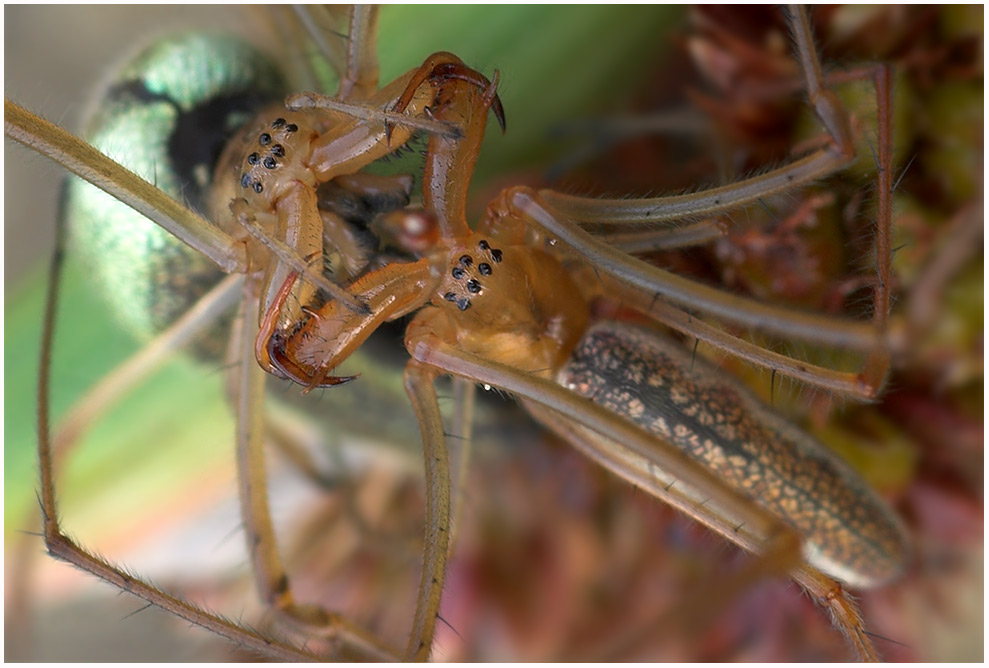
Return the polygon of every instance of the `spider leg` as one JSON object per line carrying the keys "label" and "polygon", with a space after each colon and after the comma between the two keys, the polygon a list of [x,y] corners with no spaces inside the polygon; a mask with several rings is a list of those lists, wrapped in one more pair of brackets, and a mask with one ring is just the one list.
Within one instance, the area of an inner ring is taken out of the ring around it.
{"label": "spider leg", "polygon": [[203,297],[180,318],[132,356],[113,369],[82,397],[61,420],[52,440],[52,446],[56,468],[60,468],[84,432],[139,384],[148,378],[194,338],[208,329],[223,315],[231,310],[240,297],[242,276],[233,275],[226,278]]}
{"label": "spider leg", "polygon": [[[60,470],[87,430],[133,389],[152,375],[189,341],[210,327],[219,317],[230,309],[239,297],[241,276],[233,276],[226,279],[198,301],[196,305],[153,340],[106,375],[74,405],[62,419],[52,439],[51,448],[54,470]],[[31,507],[30,513],[21,524],[26,529],[20,541],[26,545],[12,557],[16,564],[13,568],[18,574],[16,581],[24,583],[29,582],[35,561],[33,551],[27,549],[27,544],[34,542],[34,535],[40,531],[39,523],[41,519],[36,508]],[[28,594],[25,590],[22,596],[16,596],[9,602],[16,607],[20,602]],[[30,615],[25,615],[25,626],[31,625]]]}
{"label": "spider leg", "polygon": [[[285,49],[292,50],[295,60],[308,63],[312,56],[297,45],[310,41],[315,46],[323,60],[331,65],[340,80],[336,100],[358,100],[368,98],[377,91],[379,71],[376,51],[378,10],[376,6],[357,5],[345,8],[310,5],[292,6],[293,20],[285,20],[281,12],[275,13],[279,20]],[[321,78],[316,72],[310,72],[310,83],[317,84]],[[345,21],[340,15],[346,10]],[[343,32],[345,22],[347,31]]]}
{"label": "spider leg", "polygon": [[450,437],[454,439],[453,448],[455,452],[455,467],[456,475],[453,493],[451,524],[450,553],[454,549],[459,530],[462,526],[464,509],[469,499],[468,482],[473,445],[473,422],[476,393],[476,384],[459,377],[453,377],[454,406]]}
{"label": "spider leg", "polygon": [[[332,653],[345,660],[382,660],[395,657],[395,653],[382,645],[369,634],[339,615],[325,612],[321,607],[298,604],[292,593],[289,579],[280,556],[269,509],[264,454],[264,387],[267,375],[254,361],[255,329],[246,324],[254,319],[240,318],[241,325],[248,329],[237,338],[241,345],[239,375],[239,389],[236,402],[237,424],[236,430],[238,473],[242,513],[249,552],[257,586],[263,601],[291,625],[322,636],[329,636],[338,643]],[[256,311],[258,300],[255,286],[245,285],[245,313]]]}
{"label": "spider leg", "polygon": [[543,194],[518,188],[505,197],[515,209],[573,249],[599,269],[630,285],[685,307],[701,310],[723,320],[744,326],[801,339],[866,350],[875,348],[878,338],[869,325],[851,321],[837,321],[833,317],[798,312],[730,294],[648,264],[599,241],[545,201]]}
{"label": "spider leg", "polygon": [[291,109],[318,108],[333,111],[338,107],[341,121],[313,142],[309,164],[320,183],[340,175],[355,173],[371,162],[392,152],[411,138],[414,129],[421,125],[429,131],[439,133],[450,132],[449,126],[441,123],[418,123],[419,118],[429,119],[423,108],[435,103],[435,92],[430,86],[420,86],[412,91],[408,105],[401,110],[408,113],[390,113],[380,111],[408,90],[409,84],[417,70],[412,70],[386,85],[359,105],[340,104],[329,98],[313,93],[298,94],[289,98],[286,105]]}
{"label": "spider leg", "polygon": [[38,449],[40,469],[40,498],[42,514],[42,530],[46,546],[51,555],[90,573],[123,591],[129,592],[194,624],[266,656],[287,661],[311,661],[318,658],[308,652],[235,623],[168,594],[103,559],[88,552],[64,533],[59,520],[55,492],[55,460],[51,435],[49,393],[54,322],[64,249],[64,223],[56,226],[56,246],[52,261],[45,309],[38,391]]}
{"label": "spider leg", "polygon": [[836,95],[825,86],[805,9],[797,6],[791,8],[791,26],[798,56],[804,75],[807,93],[812,107],[825,128],[830,139],[829,145],[785,166],[736,183],[687,195],[633,200],[599,199],[576,197],[550,191],[541,193],[548,204],[564,215],[574,220],[599,224],[636,222],[649,223],[687,219],[707,215],[753,202],[759,199],[812,182],[849,164],[856,157],[847,115]]}
{"label": "spider leg", "polygon": [[708,243],[724,236],[726,232],[725,226],[716,219],[705,219],[696,222],[675,226],[665,226],[654,229],[633,229],[609,232],[594,235],[597,239],[615,248],[631,254],[645,253],[691,247]]}
{"label": "spider leg", "polygon": [[644,461],[615,441],[607,447],[602,447],[599,439],[588,429],[528,400],[525,407],[541,422],[587,456],[667,504],[697,518],[721,535],[733,534],[736,539],[747,541],[743,546],[750,551],[760,550],[761,558],[753,562],[726,582],[719,579],[709,591],[694,591],[686,607],[666,612],[636,628],[625,629],[600,652],[600,660],[607,660],[646,639],[655,642],[657,633],[667,636],[703,625],[702,615],[709,619],[738,595],[762,578],[787,575],[797,581],[813,596],[817,604],[827,609],[834,623],[850,642],[863,660],[878,661],[878,654],[864,631],[865,625],[858,606],[841,584],[802,563],[800,547],[788,541],[789,534],[777,534],[771,541],[768,549],[759,546],[758,541],[745,530],[712,514],[703,518],[697,517],[696,505],[678,491],[676,486],[657,479],[655,465],[652,461]]}
{"label": "spider leg", "polygon": [[349,14],[344,21],[340,8],[323,5],[294,5],[290,7],[278,7],[270,14],[276,19],[277,37],[283,41],[282,47],[296,63],[304,63],[305,82],[309,88],[319,88],[323,86],[323,78],[313,65],[314,57],[304,45],[311,45],[318,54],[318,58],[327,63],[341,81],[347,69],[345,42],[349,41],[349,36],[344,34],[343,23],[351,23]]}
{"label": "spider leg", "polygon": [[347,48],[346,68],[341,79],[338,97],[343,100],[353,98],[360,99],[369,97],[377,91],[379,71],[377,55],[377,33],[378,7],[371,5],[355,5],[350,8],[350,27]]}
{"label": "spider leg", "polygon": [[442,595],[446,563],[450,542],[450,485],[450,469],[443,424],[434,384],[437,375],[435,370],[413,360],[406,366],[405,377],[406,390],[420,424],[426,475],[426,529],[423,567],[415,616],[405,659],[423,661],[429,658]]}
{"label": "spider leg", "polygon": [[[650,644],[661,645],[686,637],[694,630],[707,627],[727,606],[760,580],[771,577],[787,577],[792,568],[802,565],[800,541],[795,533],[787,530],[775,534],[761,547],[758,556],[729,578],[709,579],[691,592],[689,600],[631,627],[618,628],[603,644],[590,651],[578,651],[574,656],[586,657],[582,660],[619,661],[632,655],[636,646],[647,639]],[[676,487],[658,483],[652,463],[644,465],[634,463],[634,456],[618,447],[601,447],[596,436],[581,426],[531,401],[525,401],[526,410],[540,422],[588,457],[611,471],[627,471],[626,479],[638,488],[689,514],[693,505],[675,491]],[[735,527],[724,525],[721,530],[734,531]]]}
{"label": "spider leg", "polygon": [[[645,293],[654,305],[662,299],[671,303],[661,308],[697,309],[723,321],[780,335],[863,352],[865,356],[860,374],[837,374],[800,362],[763,361],[759,364],[842,393],[873,399],[883,387],[889,366],[889,353],[885,338],[890,305],[892,190],[891,150],[890,69],[882,64],[824,79],[804,9],[797,7],[791,10],[791,26],[810,104],[827,131],[829,145],[789,165],[734,184],[683,196],[634,200],[581,198],[545,190],[534,195],[517,195],[514,205],[604,272]],[[809,182],[847,165],[855,155],[846,113],[827,83],[870,78],[875,88],[878,106],[877,195],[878,206],[875,239],[876,272],[871,323],[813,315],[774,307],[726,293],[680,277],[629,256],[627,252],[640,252],[665,247],[669,238],[673,245],[687,245],[695,231],[698,244],[717,235],[703,220],[672,229],[670,222],[709,215]],[[717,346],[735,351],[734,344],[719,336]],[[593,224],[593,236],[578,228]],[[690,317],[681,311],[679,320]]]}
{"label": "spider leg", "polygon": [[[745,527],[737,532],[749,537],[753,545],[776,530],[778,521],[766,511],[753,506],[743,495],[724,487],[716,475],[703,468],[678,449],[666,446],[625,420],[588,400],[580,397],[553,382],[459,350],[432,334],[416,331],[407,338],[407,344],[414,359],[449,374],[466,378],[478,383],[485,383],[540,404],[593,431],[607,434],[609,439],[623,442],[627,453],[653,463],[673,477],[694,488],[710,490],[709,503],[721,507],[741,507],[736,523]],[[624,471],[617,471],[618,475],[625,477]]]}
{"label": "spider leg", "polygon": [[217,227],[172,199],[140,177],[107,157],[74,135],[5,99],[5,133],[13,139],[46,156],[126,204],[164,228],[190,246],[208,257],[227,273],[243,273],[247,267],[246,248]]}
{"label": "spider leg", "polygon": [[547,231],[552,238],[563,242],[571,253],[594,268],[596,274],[584,282],[606,294],[619,298],[629,305],[684,333],[757,364],[842,394],[873,397],[881,387],[865,374],[836,371],[770,351],[700,320],[686,308],[711,313],[725,320],[800,338],[869,351],[879,348],[879,337],[873,325],[798,312],[739,297],[681,277],[638,260],[601,242],[545,205],[540,195],[528,188],[515,188],[501,194],[499,203],[490,209],[487,223],[497,224],[499,220],[518,219],[537,225]]}
{"label": "spider leg", "polygon": [[830,613],[832,621],[852,644],[862,661],[877,662],[881,659],[866,631],[864,621],[858,605],[841,583],[807,566],[803,566],[791,572],[792,578],[814,597],[816,602]]}
{"label": "spider leg", "polygon": [[[764,557],[743,576],[743,581],[761,577],[780,568],[790,567],[793,554],[790,529],[739,493],[724,486],[715,474],[702,468],[673,446],[651,436],[624,419],[552,382],[461,351],[428,333],[413,334],[406,342],[414,358],[441,371],[491,385],[517,395],[525,404],[537,403],[543,416],[548,409],[554,416],[549,426],[570,422],[584,432],[575,442],[578,447],[588,447],[590,455],[615,473],[673,505],[742,547]],[[876,661],[878,656],[867,635],[858,608],[840,584],[807,565],[798,565],[790,574],[831,612],[835,624],[852,642],[861,658]],[[703,504],[676,489],[685,487],[704,490]],[[604,435],[608,445],[602,445],[601,438],[587,438],[590,432]],[[731,508],[729,518],[718,511]],[[657,478],[657,470],[663,470],[664,479]]]}

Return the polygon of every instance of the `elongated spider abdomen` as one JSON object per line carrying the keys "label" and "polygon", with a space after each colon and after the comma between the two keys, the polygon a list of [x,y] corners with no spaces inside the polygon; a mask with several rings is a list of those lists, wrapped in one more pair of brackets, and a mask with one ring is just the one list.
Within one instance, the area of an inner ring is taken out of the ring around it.
{"label": "elongated spider abdomen", "polygon": [[[804,556],[811,565],[855,587],[879,586],[901,574],[909,551],[904,530],[889,507],[863,481],[816,439],[769,409],[736,379],[656,332],[624,324],[603,322],[590,329],[557,379],[562,385],[624,417],[674,445],[799,532],[803,539]],[[706,493],[686,487],[656,467],[650,471],[666,485],[676,486],[696,503],[707,503]],[[731,508],[718,508],[727,518],[732,516]]]}

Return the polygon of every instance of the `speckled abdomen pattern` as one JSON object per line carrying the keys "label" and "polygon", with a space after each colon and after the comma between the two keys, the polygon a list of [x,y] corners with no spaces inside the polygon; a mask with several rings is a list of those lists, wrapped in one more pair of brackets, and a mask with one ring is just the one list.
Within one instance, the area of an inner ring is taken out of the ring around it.
{"label": "speckled abdomen pattern", "polygon": [[854,586],[876,586],[893,578],[902,570],[907,551],[905,534],[894,514],[850,469],[819,442],[772,411],[739,382],[703,359],[695,358],[675,342],[650,329],[619,323],[598,323],[585,336],[557,378],[563,386],[630,420],[649,432],[672,444],[711,470],[728,485],[748,496],[804,536],[804,556],[811,565]]}

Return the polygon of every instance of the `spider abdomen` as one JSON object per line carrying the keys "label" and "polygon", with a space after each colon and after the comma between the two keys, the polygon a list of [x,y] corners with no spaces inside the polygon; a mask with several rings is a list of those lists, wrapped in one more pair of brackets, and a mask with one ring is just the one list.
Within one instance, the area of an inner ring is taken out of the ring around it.
{"label": "spider abdomen", "polygon": [[[907,553],[906,535],[890,509],[864,482],[821,443],[768,408],[741,383],[702,358],[694,358],[680,346],[651,329],[604,321],[588,331],[556,379],[565,387],[630,420],[647,431],[672,444],[802,535],[804,556],[811,565],[856,587],[878,586],[901,573]],[[674,486],[698,505],[709,503],[704,494],[686,487],[654,466],[647,472],[665,486]],[[717,508],[726,517],[731,517],[731,509]]]}

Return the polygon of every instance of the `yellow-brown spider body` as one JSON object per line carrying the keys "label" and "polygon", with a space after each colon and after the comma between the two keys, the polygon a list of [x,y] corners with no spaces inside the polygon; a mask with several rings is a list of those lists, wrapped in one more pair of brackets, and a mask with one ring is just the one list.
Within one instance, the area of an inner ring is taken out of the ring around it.
{"label": "yellow-brown spider body", "polygon": [[[491,100],[469,84],[449,85],[431,57],[410,81],[410,88],[435,79],[453,90],[456,102],[433,113],[438,120],[457,120],[463,136],[454,140],[433,137],[427,157],[426,218],[440,229],[434,248],[423,250],[421,259],[371,272],[351,287],[371,305],[372,315],[347,314],[335,300],[308,316],[303,326],[279,336],[263,331],[260,337],[279,360],[279,368],[308,389],[342,382],[330,374],[382,320],[398,317],[427,301],[407,329],[406,344],[414,358],[429,367],[431,350],[456,350],[457,359],[508,369],[522,377],[550,379],[672,445],[801,537],[804,559],[812,567],[855,586],[870,586],[893,579],[902,569],[909,548],[902,528],[885,504],[820,443],[773,414],[748,391],[707,364],[688,362],[685,354],[656,333],[641,329],[625,331],[618,324],[588,332],[591,300],[609,296],[599,277],[574,269],[580,263],[549,234],[534,227],[536,207],[555,215],[538,194],[523,187],[506,191],[493,202],[477,232],[469,229],[456,194],[464,189],[428,180],[430,175],[451,173],[444,167],[456,163],[459,180],[470,176]],[[750,530],[747,519],[717,499],[711,503],[720,522],[734,521],[739,543],[769,543],[780,528]],[[679,487],[688,503],[707,505],[707,491],[670,475],[645,473],[655,478],[651,486]],[[599,444],[600,452],[619,451],[623,447],[583,426],[584,442]],[[646,457],[624,473],[634,481],[648,462]],[[282,308],[294,275],[285,284],[273,310]],[[530,390],[526,404],[546,399],[538,391]],[[557,423],[537,408],[535,414],[553,428]],[[472,380],[487,380],[461,369]]]}

